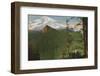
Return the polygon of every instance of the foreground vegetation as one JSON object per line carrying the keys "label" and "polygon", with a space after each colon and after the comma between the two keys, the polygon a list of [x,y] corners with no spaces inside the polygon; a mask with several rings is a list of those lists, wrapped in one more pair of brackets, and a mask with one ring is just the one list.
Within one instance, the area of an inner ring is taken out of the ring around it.
{"label": "foreground vegetation", "polygon": [[28,56],[29,60],[43,60],[47,59],[45,60],[50,59],[63,59],[78,58],[84,58],[85,56],[84,47],[84,43],[82,34],[79,32],[74,32],[66,30],[56,30],[50,29],[46,32],[43,32],[29,31],[28,38],[28,48],[29,54]]}

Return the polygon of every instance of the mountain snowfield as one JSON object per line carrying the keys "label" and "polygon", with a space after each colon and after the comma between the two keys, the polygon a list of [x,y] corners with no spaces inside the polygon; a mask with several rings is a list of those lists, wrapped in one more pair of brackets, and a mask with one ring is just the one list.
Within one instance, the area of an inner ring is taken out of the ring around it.
{"label": "mountain snowfield", "polygon": [[79,26],[73,25],[66,25],[59,23],[60,22],[56,20],[47,16],[42,16],[42,17],[33,21],[31,22],[33,23],[29,23],[28,28],[30,30],[38,31],[42,30],[47,26],[48,26],[56,30],[59,30],[68,28],[73,30],[74,31],[81,31],[81,30],[83,27],[83,25],[77,25]]}

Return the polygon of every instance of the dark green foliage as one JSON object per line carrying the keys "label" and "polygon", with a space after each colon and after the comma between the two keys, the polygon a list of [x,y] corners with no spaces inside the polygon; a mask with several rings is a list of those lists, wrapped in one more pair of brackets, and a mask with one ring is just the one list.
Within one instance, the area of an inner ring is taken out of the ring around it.
{"label": "dark green foliage", "polygon": [[[29,51],[29,60],[38,60],[53,59],[62,59],[66,58],[64,59],[75,58],[83,58],[85,53],[84,52],[84,42],[82,36],[83,35],[79,32],[72,32],[65,30],[58,30],[50,29],[46,32],[41,32],[29,31],[28,39]],[[33,55],[33,59],[32,57]]]}

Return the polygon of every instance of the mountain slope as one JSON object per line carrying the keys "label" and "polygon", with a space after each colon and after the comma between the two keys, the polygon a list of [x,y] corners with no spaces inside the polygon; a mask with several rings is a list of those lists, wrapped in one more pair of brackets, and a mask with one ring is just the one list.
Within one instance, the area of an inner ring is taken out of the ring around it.
{"label": "mountain slope", "polygon": [[68,26],[63,24],[62,24],[58,22],[58,21],[46,16],[44,16],[39,19],[34,20],[33,22],[29,24],[29,30],[39,31],[43,29],[44,27],[48,26],[52,28],[57,30],[62,29],[64,29]]}

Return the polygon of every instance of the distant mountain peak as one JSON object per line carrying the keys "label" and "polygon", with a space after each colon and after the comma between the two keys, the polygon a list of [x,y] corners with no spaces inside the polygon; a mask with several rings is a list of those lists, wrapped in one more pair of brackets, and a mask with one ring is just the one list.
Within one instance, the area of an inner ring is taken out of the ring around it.
{"label": "distant mountain peak", "polygon": [[47,16],[43,16],[39,19],[37,19],[33,21],[33,22],[29,24],[29,30],[39,31],[46,27],[47,26],[51,27],[53,29],[59,30],[60,29],[64,29],[68,26],[60,23],[56,20]]}
{"label": "distant mountain peak", "polygon": [[45,27],[49,26],[47,27],[57,30],[66,29],[66,28],[70,30],[75,32],[80,31],[84,31],[82,30],[83,28],[83,23],[77,25],[75,24],[70,24],[70,25],[59,23],[60,22],[50,17],[46,16],[43,16],[38,19],[32,21],[32,23],[29,23],[28,28],[29,30],[34,31],[42,31],[46,28]]}

